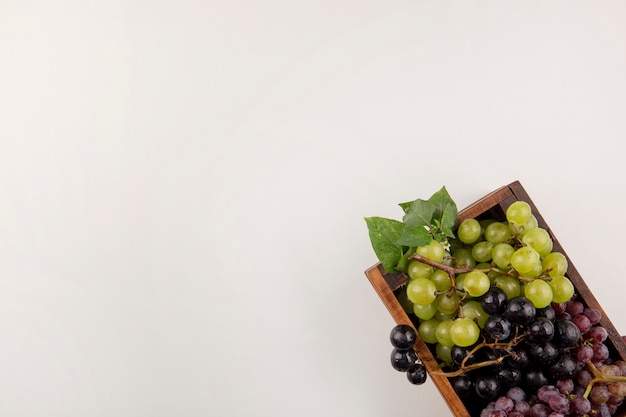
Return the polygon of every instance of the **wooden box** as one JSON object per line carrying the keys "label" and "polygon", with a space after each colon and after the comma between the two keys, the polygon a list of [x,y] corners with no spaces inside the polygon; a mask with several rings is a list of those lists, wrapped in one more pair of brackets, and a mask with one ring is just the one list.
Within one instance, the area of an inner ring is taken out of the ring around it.
{"label": "wooden box", "polygon": [[[457,224],[468,218],[493,218],[499,220],[505,220],[504,214],[508,206],[518,199],[529,203],[538,221],[539,226],[548,231],[553,240],[554,246],[553,250],[558,251],[565,255],[569,264],[567,275],[574,285],[579,299],[584,302],[587,306],[595,308],[602,312],[602,320],[599,324],[605,327],[609,334],[608,339],[605,343],[611,351],[613,357],[617,359],[626,360],[626,345],[617,331],[565,252],[525,190],[518,180],[492,192],[459,212],[459,216]],[[408,324],[416,328],[417,322],[412,321],[400,304],[396,296],[406,283],[406,277],[402,274],[389,274],[379,263],[365,270],[366,276],[397,324]],[[452,387],[447,377],[433,374],[438,368],[438,364],[428,345],[421,340],[418,336],[415,346],[416,352],[428,371],[429,377],[440,391],[453,415],[457,417],[478,417],[468,411]],[[613,415],[617,417],[626,417],[626,403]]]}

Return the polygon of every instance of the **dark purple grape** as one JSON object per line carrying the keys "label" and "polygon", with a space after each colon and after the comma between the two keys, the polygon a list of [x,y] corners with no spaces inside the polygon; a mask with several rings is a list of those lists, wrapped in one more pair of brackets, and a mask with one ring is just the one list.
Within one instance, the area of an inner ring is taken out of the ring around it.
{"label": "dark purple grape", "polygon": [[495,376],[489,375],[484,376],[479,376],[476,380],[474,385],[475,387],[475,391],[479,398],[489,401],[494,400],[499,396],[500,392],[500,384],[498,380]]}
{"label": "dark purple grape", "polygon": [[592,359],[593,363],[602,362],[609,358],[609,351],[607,346],[603,343],[598,343],[593,346],[594,355]]}
{"label": "dark purple grape", "polygon": [[550,408],[546,405],[542,403],[537,403],[533,405],[532,405],[529,411],[528,416],[531,417],[548,417],[551,412]]}
{"label": "dark purple grape", "polygon": [[510,398],[516,403],[520,401],[524,401],[526,398],[526,394],[524,390],[520,387],[518,386],[514,386],[516,387],[512,387],[507,391],[506,396]]}
{"label": "dark purple grape", "polygon": [[392,328],[390,335],[390,340],[393,347],[400,349],[407,349],[412,348],[416,340],[416,332],[413,327],[405,324],[401,324]]}
{"label": "dark purple grape", "polygon": [[525,417],[525,414],[514,410],[515,411],[510,412],[507,417]]}
{"label": "dark purple grape", "polygon": [[553,322],[556,318],[556,313],[554,309],[550,304],[549,306],[539,309],[537,309],[536,313],[536,317],[543,317]]}
{"label": "dark purple grape", "polygon": [[568,355],[562,355],[549,367],[548,372],[549,376],[556,380],[567,379],[573,377],[578,369],[578,362],[572,358]]}
{"label": "dark purple grape", "polygon": [[558,358],[559,352],[555,345],[551,342],[547,342],[540,345],[532,345],[529,350],[529,354],[531,359],[543,365],[547,365],[552,363]]}
{"label": "dark purple grape", "polygon": [[417,385],[421,385],[425,382],[427,378],[427,374],[425,366],[422,364],[417,364],[406,371],[407,378],[411,384]]}
{"label": "dark purple grape", "polygon": [[578,415],[583,415],[589,413],[591,410],[591,404],[589,400],[581,396],[575,396],[572,400],[570,404],[570,411]]}
{"label": "dark purple grape", "polygon": [[522,379],[522,374],[520,370],[514,368],[508,367],[502,367],[496,371],[496,376],[501,384],[502,389],[508,389],[517,386],[521,383]]}
{"label": "dark purple grape", "polygon": [[549,341],[554,337],[555,328],[552,322],[548,319],[544,317],[537,317],[534,321],[527,326],[528,336],[528,340],[532,343],[544,343]]}
{"label": "dark purple grape", "polygon": [[572,318],[572,323],[574,323],[578,328],[581,334],[583,334],[587,333],[590,329],[592,325],[591,322],[588,317],[582,314]]}
{"label": "dark purple grape", "polygon": [[553,396],[548,400],[548,404],[553,411],[564,414],[568,413],[570,409],[570,402],[567,396],[563,394],[558,394]]}
{"label": "dark purple grape", "polygon": [[573,300],[569,301],[566,305],[566,312],[568,313],[573,317],[583,313],[584,309],[584,305],[581,302]]}
{"label": "dark purple grape", "polygon": [[607,339],[608,335],[608,332],[604,327],[600,326],[594,326],[589,330],[588,335],[594,342],[599,343],[603,342]]}
{"label": "dark purple grape", "polygon": [[549,379],[545,375],[540,369],[530,369],[525,373],[524,378],[524,384],[528,391],[535,392],[541,387],[549,384]]}
{"label": "dark purple grape", "polygon": [[537,396],[540,401],[547,404],[552,396],[560,394],[559,390],[553,385],[545,385],[540,387],[537,391]]}
{"label": "dark purple grape", "polygon": [[585,308],[582,314],[586,316],[590,321],[592,325],[599,323],[602,317],[602,313],[597,309],[589,307],[588,307],[586,308]]}
{"label": "dark purple grape", "polygon": [[507,304],[505,310],[504,315],[511,323],[525,326],[535,319],[536,313],[536,308],[530,300],[522,296],[511,298]]}
{"label": "dark purple grape", "polygon": [[411,349],[403,349],[393,348],[391,355],[391,363],[393,368],[399,371],[405,372],[412,368],[416,364],[418,359],[417,355],[415,351]]}
{"label": "dark purple grape", "polygon": [[530,360],[528,352],[522,345],[517,345],[510,350],[510,355],[506,357],[505,361],[508,365],[513,367],[517,369],[524,369],[528,367],[530,363]]}
{"label": "dark purple grape", "polygon": [[569,394],[573,392],[575,387],[575,385],[574,381],[570,378],[566,379],[562,379],[558,380],[555,384],[559,391],[563,394]]}
{"label": "dark purple grape", "polygon": [[484,324],[483,329],[483,334],[488,338],[492,340],[497,340],[502,341],[507,339],[511,334],[512,326],[510,321],[498,315],[493,315],[488,317]]}
{"label": "dark purple grape", "polygon": [[451,384],[458,396],[462,399],[470,398],[474,393],[474,385],[471,377],[466,374],[461,375],[457,376],[452,379]]}
{"label": "dark purple grape", "polygon": [[497,287],[492,287],[480,298],[481,305],[485,311],[490,315],[502,314],[506,306],[507,301],[507,297],[505,292],[501,289]]}
{"label": "dark purple grape", "polygon": [[513,400],[509,398],[506,396],[500,396],[495,402],[495,408],[506,412],[507,413],[513,411],[515,405]]}
{"label": "dark purple grape", "polygon": [[[455,344],[451,349],[451,355],[452,359],[455,364],[460,366],[469,354],[473,348],[472,346],[468,347],[462,347]],[[465,365],[470,365],[476,362],[473,354],[465,361]]]}
{"label": "dark purple grape", "polygon": [[575,351],[577,360],[581,362],[588,362],[592,360],[594,355],[594,351],[592,347],[588,345],[582,344],[582,345],[578,346]]}
{"label": "dark purple grape", "polygon": [[577,345],[580,339],[581,334],[579,329],[572,321],[562,320],[556,320],[554,324],[554,336],[553,340],[556,346],[565,348],[569,347],[573,347]]}
{"label": "dark purple grape", "polygon": [[529,403],[527,401],[523,400],[524,401],[520,401],[516,402],[515,407],[515,412],[519,412],[522,416],[526,416],[528,414],[531,407]]}

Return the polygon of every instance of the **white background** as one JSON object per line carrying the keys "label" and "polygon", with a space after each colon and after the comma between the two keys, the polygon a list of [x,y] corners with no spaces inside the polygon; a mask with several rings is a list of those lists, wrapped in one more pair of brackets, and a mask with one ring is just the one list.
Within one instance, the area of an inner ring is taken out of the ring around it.
{"label": "white background", "polygon": [[0,414],[7,416],[341,416],[450,415],[432,382],[415,388],[389,365],[391,318],[365,278],[364,270],[375,262],[363,216],[401,217],[397,203],[429,196],[444,184],[461,209],[501,185],[520,180],[618,329],[625,333],[623,252],[626,167],[621,149],[626,132],[626,3],[618,1],[390,1],[386,0],[146,1],[0,1]]}

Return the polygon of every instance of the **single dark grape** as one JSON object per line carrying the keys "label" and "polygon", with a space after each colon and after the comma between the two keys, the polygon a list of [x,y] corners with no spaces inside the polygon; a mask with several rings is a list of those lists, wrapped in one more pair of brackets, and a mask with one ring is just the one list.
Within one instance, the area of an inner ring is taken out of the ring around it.
{"label": "single dark grape", "polygon": [[592,324],[588,317],[583,314],[582,314],[572,318],[572,322],[577,326],[581,334],[583,334],[587,333],[590,329],[592,325]]}
{"label": "single dark grape", "polygon": [[520,385],[522,381],[522,374],[520,370],[510,367],[504,366],[496,371],[496,376],[500,382],[502,389],[507,389]]}
{"label": "single dark grape", "polygon": [[[468,347],[462,347],[455,344],[451,349],[451,355],[452,359],[455,364],[460,366],[462,363],[470,353],[473,347],[472,346]],[[473,355],[465,360],[465,365],[469,365],[475,363],[475,359]]]}
{"label": "single dark grape", "polygon": [[536,313],[536,308],[530,300],[522,296],[518,296],[509,300],[505,309],[504,316],[513,324],[521,325],[525,326],[535,319]]}
{"label": "single dark grape", "polygon": [[549,380],[543,372],[539,369],[530,369],[525,373],[524,378],[524,383],[528,391],[532,392],[536,391],[541,387],[549,384]]}
{"label": "single dark grape", "polygon": [[521,345],[517,345],[510,350],[510,355],[505,358],[505,362],[510,366],[520,370],[524,369],[528,367],[530,363],[530,358],[527,349]]}
{"label": "single dark grape", "polygon": [[416,340],[416,333],[413,327],[405,324],[401,324],[394,327],[391,331],[390,336],[390,340],[393,347],[400,349],[407,349],[411,348],[414,344]]}
{"label": "single dark grape", "polygon": [[549,306],[539,309],[537,309],[536,313],[536,317],[543,317],[553,322],[556,318],[556,312],[553,307],[550,304]]}
{"label": "single dark grape", "polygon": [[526,394],[524,390],[519,386],[514,386],[516,387],[512,387],[507,391],[506,396],[512,399],[515,403],[526,400]]}
{"label": "single dark grape", "polygon": [[591,410],[591,404],[588,399],[581,396],[575,396],[572,400],[570,406],[570,411],[578,415],[583,415],[589,413]]}
{"label": "single dark grape", "polygon": [[416,352],[412,349],[403,349],[393,348],[391,355],[391,363],[393,368],[399,371],[405,372],[412,368],[417,362],[418,358]]}
{"label": "single dark grape", "polygon": [[460,398],[463,399],[469,398],[475,393],[474,388],[474,384],[472,379],[468,374],[463,374],[453,378],[451,382],[452,387]]}
{"label": "single dark grape", "polygon": [[[577,370],[577,361],[568,355],[562,355],[548,368],[548,375],[556,380],[567,379],[573,377]],[[560,411],[559,409],[554,411]]]}
{"label": "single dark grape", "polygon": [[488,338],[492,340],[496,340],[503,341],[509,338],[511,334],[512,326],[510,321],[498,315],[493,315],[488,317],[484,324],[483,329],[483,334]]}
{"label": "single dark grape", "polygon": [[609,350],[607,346],[603,343],[596,343],[593,347],[594,355],[592,359],[592,361],[596,363],[598,362],[602,362],[609,358]]}
{"label": "single dark grape", "polygon": [[582,314],[586,316],[590,321],[592,325],[599,323],[602,317],[602,313],[597,309],[589,307],[585,308]]}
{"label": "single dark grape", "polygon": [[566,312],[570,314],[573,318],[575,316],[583,313],[585,308],[583,304],[579,301],[572,300],[572,301],[567,302],[566,307]]}
{"label": "single dark grape", "polygon": [[528,336],[528,340],[532,343],[544,343],[549,341],[553,338],[555,330],[553,323],[548,319],[544,317],[537,317],[534,321],[527,326]]}
{"label": "single dark grape", "polygon": [[495,408],[504,411],[508,413],[514,410],[514,405],[515,407],[514,401],[510,398],[506,396],[501,396],[496,399],[495,404]]}
{"label": "single dark grape", "polygon": [[558,358],[559,352],[555,345],[551,342],[547,342],[540,345],[532,345],[529,350],[530,358],[542,365],[547,365],[553,363]]}
{"label": "single dark grape", "polygon": [[573,347],[577,345],[580,339],[581,334],[579,329],[572,321],[562,320],[556,320],[554,324],[554,338],[553,340],[556,346],[565,348],[569,347]]}
{"label": "single dark grape", "polygon": [[475,382],[475,391],[479,398],[489,401],[495,400],[499,396],[500,392],[500,384],[498,380],[495,376],[489,375],[478,377]]}
{"label": "single dark grape", "polygon": [[485,311],[490,315],[502,314],[506,306],[507,301],[507,297],[505,292],[501,289],[497,287],[492,287],[480,298],[481,305]]}
{"label": "single dark grape", "polygon": [[426,369],[424,365],[419,363],[414,366],[406,371],[407,378],[411,384],[417,385],[421,385],[426,381],[427,377],[427,373]]}
{"label": "single dark grape", "polygon": [[594,326],[589,330],[588,335],[594,342],[598,343],[603,342],[607,339],[608,335],[608,332],[604,327],[600,326]]}

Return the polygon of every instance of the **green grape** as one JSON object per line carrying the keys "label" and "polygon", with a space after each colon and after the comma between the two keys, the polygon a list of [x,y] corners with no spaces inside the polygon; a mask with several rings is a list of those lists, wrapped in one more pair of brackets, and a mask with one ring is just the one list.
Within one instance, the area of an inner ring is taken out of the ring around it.
{"label": "green grape", "polygon": [[464,318],[456,318],[450,327],[450,333],[453,343],[458,346],[465,347],[471,346],[477,342],[480,335],[480,330],[478,325],[472,319],[463,317]]}
{"label": "green grape", "polygon": [[503,290],[509,300],[520,295],[521,295],[521,285],[519,280],[515,278],[505,275],[496,278],[495,282],[495,286]]}
{"label": "green grape", "polygon": [[513,223],[519,225],[523,224],[530,219],[532,212],[530,205],[524,201],[514,201],[507,209],[505,215],[508,221]]}
{"label": "green grape", "polygon": [[549,284],[545,281],[538,279],[531,282],[527,283],[524,288],[524,296],[530,300],[536,308],[540,309],[548,306],[552,301],[553,297],[553,293],[551,288]]}
{"label": "green grape", "polygon": [[506,242],[512,237],[512,233],[508,225],[502,222],[493,222],[486,227],[484,234],[485,240],[495,245],[499,243]]}
{"label": "green grape", "polygon": [[565,275],[567,271],[568,266],[568,262],[566,257],[562,253],[558,252],[551,252],[544,257],[542,261],[542,271],[548,271],[550,277],[556,277]]}
{"label": "green grape", "polygon": [[533,270],[524,274],[523,273],[524,277],[529,278],[537,278],[542,272],[542,267],[540,262],[538,262]]}
{"label": "green grape", "polygon": [[433,239],[430,244],[423,246],[417,247],[415,252],[427,258],[436,262],[442,262],[445,254],[445,250],[442,244],[438,240]]}
{"label": "green grape", "polygon": [[454,344],[451,337],[450,328],[454,320],[449,319],[447,320],[441,321],[437,327],[436,332],[435,332],[438,343],[448,346],[452,346]]}
{"label": "green grape", "polygon": [[415,304],[423,305],[427,305],[432,303],[436,298],[436,288],[433,282],[426,278],[417,278],[410,281],[407,285],[406,291],[408,299]]}
{"label": "green grape", "polygon": [[480,238],[482,229],[480,223],[475,219],[467,219],[461,222],[457,230],[457,236],[460,241],[466,244],[470,244],[475,242]]}
{"label": "green grape", "polygon": [[451,354],[452,346],[447,346],[440,343],[438,343],[435,348],[435,352],[438,359],[442,362],[447,364],[448,363],[452,363],[452,358]]}
{"label": "green grape", "polygon": [[467,273],[464,273],[456,275],[456,286],[457,290],[462,291],[464,290],[464,282],[467,275]]}
{"label": "green grape", "polygon": [[440,322],[451,319],[454,319],[456,315],[452,314],[445,314],[438,310],[437,311],[433,318]]}
{"label": "green grape", "polygon": [[521,274],[530,273],[535,270],[536,267],[541,261],[539,253],[530,246],[523,246],[515,251],[511,257],[511,266]]}
{"label": "green grape", "polygon": [[476,264],[476,260],[473,257],[470,249],[466,248],[459,248],[453,251],[452,255],[456,260],[457,266],[461,267],[465,267],[474,268]]}
{"label": "green grape", "polygon": [[451,279],[447,272],[439,269],[436,269],[430,279],[435,284],[437,291],[441,292],[448,290],[451,286]]}
{"label": "green grape", "polygon": [[491,282],[488,276],[483,272],[475,270],[468,273],[465,277],[463,284],[463,289],[468,292],[469,295],[473,297],[478,297],[486,293],[489,289],[491,285]]}
{"label": "green grape", "polygon": [[413,304],[413,312],[419,319],[423,320],[427,320],[433,318],[437,310],[437,306],[433,301],[433,303],[426,305]]}
{"label": "green grape", "polygon": [[425,320],[421,322],[418,328],[418,332],[422,340],[426,343],[433,344],[437,343],[436,330],[440,322],[435,319],[428,319],[430,320]]}
{"label": "green grape", "polygon": [[480,302],[476,300],[469,300],[464,303],[461,308],[461,316],[472,319],[477,323],[480,328],[484,327],[485,322],[489,316],[489,314],[485,312]]}
{"label": "green grape", "polygon": [[556,276],[558,277],[553,277],[549,284],[552,290],[552,294],[553,296],[552,301],[556,303],[563,303],[569,301],[574,294],[575,289],[571,281],[567,277],[561,276]]}
{"label": "green grape", "polygon": [[492,258],[497,267],[503,270],[508,270],[510,267],[510,263],[511,257],[516,250],[508,243],[501,242],[496,244],[493,248],[492,253]]}
{"label": "green grape", "polygon": [[474,259],[478,262],[486,262],[491,260],[492,256],[493,244],[487,241],[482,241],[475,244],[472,248],[471,252]]}
{"label": "green grape", "polygon": [[433,267],[429,265],[419,261],[413,261],[410,262],[407,269],[407,273],[411,280],[418,278],[430,278],[434,271]]}
{"label": "green grape", "polygon": [[548,255],[552,250],[553,246],[553,242],[550,236],[546,230],[538,227],[533,229],[529,230],[524,233],[522,238],[522,242],[531,247],[537,251],[541,257]]}
{"label": "green grape", "polygon": [[456,291],[453,291],[438,295],[434,303],[437,310],[444,314],[452,315],[458,310],[460,302],[459,297]]}
{"label": "green grape", "polygon": [[514,223],[510,223],[509,226],[512,232],[516,234],[521,237],[528,231],[538,227],[538,223],[536,217],[532,213],[530,219],[524,223],[519,225]]}

